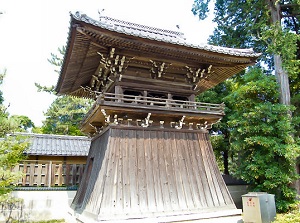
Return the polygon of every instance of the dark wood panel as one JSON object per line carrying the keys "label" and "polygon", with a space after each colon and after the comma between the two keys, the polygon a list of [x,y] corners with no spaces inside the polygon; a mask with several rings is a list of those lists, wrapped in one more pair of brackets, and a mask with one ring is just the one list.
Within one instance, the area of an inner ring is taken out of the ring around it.
{"label": "dark wood panel", "polygon": [[136,149],[137,151],[136,140],[136,131],[129,131],[128,137],[129,151],[129,158],[130,160],[129,165],[129,169],[130,189],[130,194],[131,210],[136,209],[136,208],[139,209],[137,205],[138,203],[138,189],[136,184],[137,174],[137,154]]}
{"label": "dark wood panel", "polygon": [[176,172],[174,172],[175,167],[174,169],[173,159],[172,155],[173,155],[172,145],[170,140],[171,138],[171,132],[163,132],[164,136],[164,142],[163,146],[164,150],[164,157],[166,165],[166,172],[168,180],[168,184],[170,197],[172,210],[178,210],[180,207],[180,205],[177,194],[177,188],[175,180],[176,178],[175,179]]}
{"label": "dark wood panel", "polygon": [[144,131],[144,138],[145,158],[145,173],[146,177],[145,182],[146,180],[147,201],[148,205],[148,210],[151,212],[156,212],[157,210],[156,205],[157,205],[155,197],[156,192],[154,189],[155,182],[154,181],[154,176],[153,155],[156,153],[154,153],[152,148],[151,147],[151,138],[150,131]]}
{"label": "dark wood panel", "polygon": [[155,199],[157,211],[161,213],[164,209],[163,198],[160,176],[159,153],[158,155],[157,148],[158,150],[157,136],[157,132],[153,131],[150,131],[150,137],[151,147],[153,159],[153,174],[154,184],[152,187],[156,196],[151,199]]}
{"label": "dark wood panel", "polygon": [[[33,160],[27,160],[23,161],[12,169],[13,172],[22,172],[23,176],[15,183],[19,186],[40,187],[53,187],[60,186],[58,187],[67,186],[74,186],[78,185],[78,182],[81,181],[82,173],[78,174],[74,173],[72,169],[78,169],[83,170],[85,165],[83,164],[66,164],[61,161],[53,161],[39,160],[41,161]],[[75,180],[73,179],[75,176]]]}
{"label": "dark wood panel", "polygon": [[[143,217],[156,215],[158,216],[170,214],[202,212],[206,210],[212,210],[221,207],[235,208],[217,167],[207,133],[199,133],[199,131],[175,131],[167,130],[157,131],[145,128],[129,128],[111,127],[101,136],[93,140],[90,155],[95,159],[89,182],[86,186],[82,183],[76,197],[83,193],[86,200],[79,210],[95,214],[99,219],[106,220],[110,219]],[[99,158],[101,165],[96,163]]]}
{"label": "dark wood panel", "polygon": [[136,137],[137,165],[137,183],[138,189],[137,191],[139,200],[138,203],[139,208],[142,213],[146,212],[148,211],[148,207],[147,200],[148,202],[146,187],[147,187],[146,182],[146,175],[145,160],[145,156],[144,137],[144,131],[141,130],[136,132]]}

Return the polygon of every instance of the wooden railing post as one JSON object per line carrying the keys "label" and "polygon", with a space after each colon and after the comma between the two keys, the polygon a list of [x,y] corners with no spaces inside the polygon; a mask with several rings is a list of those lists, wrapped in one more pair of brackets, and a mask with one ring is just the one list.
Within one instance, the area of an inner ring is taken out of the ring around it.
{"label": "wooden railing post", "polygon": [[172,100],[172,94],[168,93],[168,99],[166,101],[166,107],[171,107],[170,104],[170,103]]}
{"label": "wooden railing post", "polygon": [[52,161],[49,162],[48,178],[48,187],[51,187],[52,171]]}

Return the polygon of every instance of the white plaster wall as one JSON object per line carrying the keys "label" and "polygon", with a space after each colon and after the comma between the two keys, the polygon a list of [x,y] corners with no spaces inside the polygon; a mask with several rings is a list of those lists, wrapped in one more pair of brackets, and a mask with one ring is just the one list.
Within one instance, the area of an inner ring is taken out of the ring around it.
{"label": "white plaster wall", "polygon": [[24,199],[24,208],[23,212],[26,220],[32,220],[36,221],[41,220],[60,219],[64,219],[68,216],[69,207],[75,195],[76,191],[14,191],[13,196]]}
{"label": "white plaster wall", "polygon": [[[23,212],[24,212],[26,216],[26,220],[32,220],[36,221],[40,220],[61,219],[70,219],[70,205],[77,191],[14,191],[13,194],[16,197],[24,199],[25,208]],[[247,186],[243,185],[236,185],[234,186],[227,186],[232,197],[238,208],[241,209],[242,207],[242,200],[241,195],[247,194]],[[0,222],[5,222],[1,216],[0,214]]]}

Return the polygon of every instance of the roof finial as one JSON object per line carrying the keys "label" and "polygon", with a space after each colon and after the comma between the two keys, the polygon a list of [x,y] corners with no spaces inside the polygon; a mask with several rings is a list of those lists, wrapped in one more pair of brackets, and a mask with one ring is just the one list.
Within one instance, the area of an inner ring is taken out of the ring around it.
{"label": "roof finial", "polygon": [[106,10],[104,8],[100,10],[98,9],[99,20],[101,20],[101,17],[103,17],[103,12]]}

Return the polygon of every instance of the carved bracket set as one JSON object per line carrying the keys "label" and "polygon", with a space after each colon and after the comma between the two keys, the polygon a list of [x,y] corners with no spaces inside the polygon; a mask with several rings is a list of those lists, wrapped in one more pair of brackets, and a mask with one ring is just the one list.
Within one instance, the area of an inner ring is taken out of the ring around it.
{"label": "carved bracket set", "polygon": [[165,73],[165,72],[169,65],[172,65],[169,63],[163,62],[150,60],[151,64],[152,62],[152,68],[151,66],[150,72],[151,76],[153,79],[162,78],[162,77]]}
{"label": "carved bracket set", "polygon": [[[92,90],[99,91],[104,91],[111,84],[117,80],[121,81],[122,77],[128,66],[130,61],[134,57],[130,57],[119,54],[116,53],[116,49],[112,47],[106,55],[102,53],[98,52],[101,57],[99,66],[95,73],[92,77],[90,81],[90,86]],[[185,66],[186,72],[186,82],[190,84],[196,84],[203,79],[207,79],[210,75],[214,73],[212,70],[212,65],[207,66],[203,66],[197,67]],[[150,60],[151,65],[150,70],[150,77],[153,79],[159,79],[163,78],[166,73],[166,70],[173,64],[166,62],[160,61]]]}
{"label": "carved bracket set", "polygon": [[92,126],[98,131],[95,132],[100,132],[103,127],[110,125],[130,126],[134,127],[151,128],[161,128],[176,129],[181,130],[179,129],[198,130],[206,130],[211,128],[213,123],[208,123],[208,121],[200,120],[198,121],[200,122],[184,122],[186,116],[182,116],[177,122],[164,121],[164,120],[157,121],[151,120],[151,113],[148,113],[146,117],[143,119],[132,118],[124,117],[120,117],[119,118],[117,114],[112,115],[108,115],[104,108],[100,110],[105,118],[105,124],[100,129],[90,124]]}
{"label": "carved bracket set", "polygon": [[100,61],[100,65],[95,73],[92,77],[90,83],[90,87],[95,90],[98,91],[104,90],[112,83],[117,79],[120,81],[122,80],[122,76],[128,66],[128,65],[130,61],[133,57],[127,57],[123,55],[116,54],[115,52],[115,48],[111,48],[108,54],[106,55],[103,54],[99,52],[98,53],[101,57]]}
{"label": "carved bracket set", "polygon": [[212,65],[211,65],[207,68],[198,68],[186,66],[185,67],[187,70],[186,76],[189,83],[196,83],[200,81],[202,79],[206,79],[213,73],[215,73],[210,69],[212,69]]}

